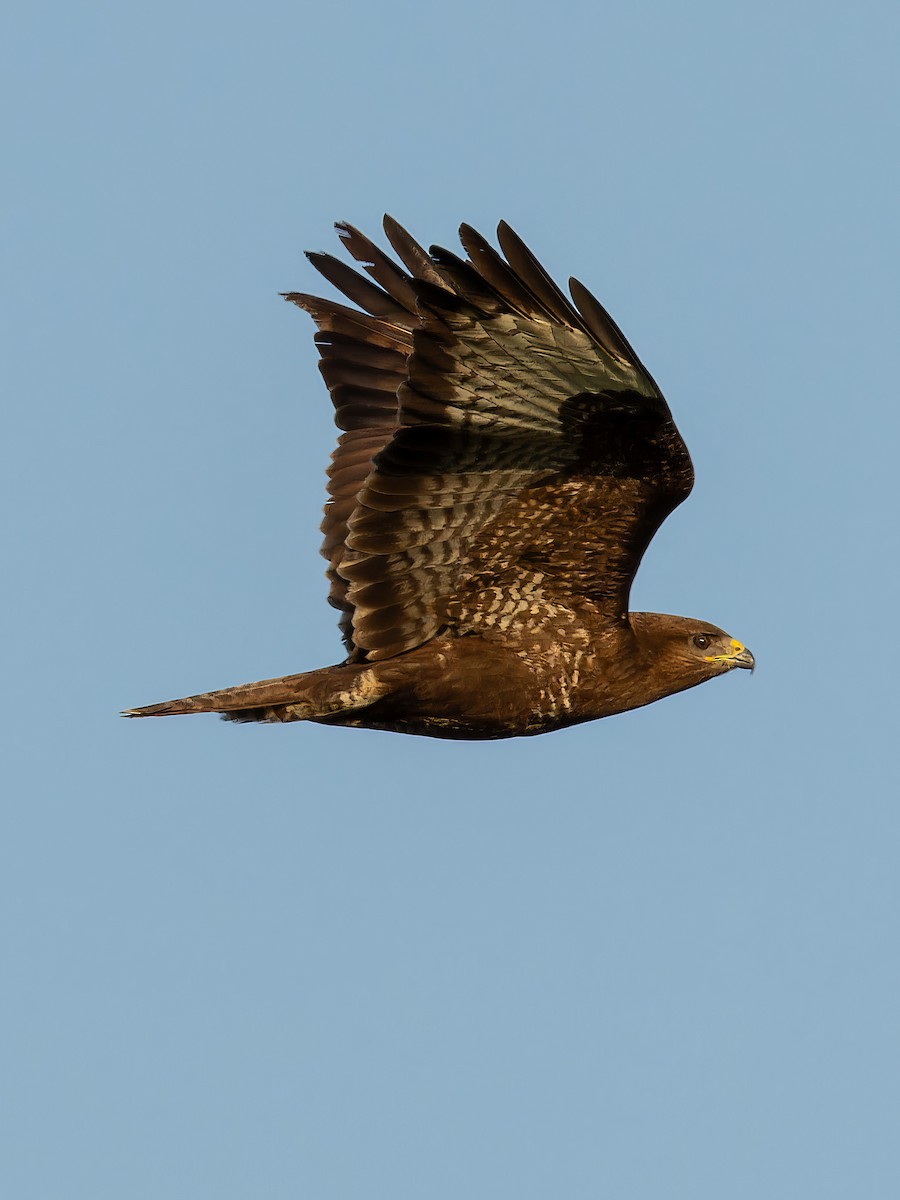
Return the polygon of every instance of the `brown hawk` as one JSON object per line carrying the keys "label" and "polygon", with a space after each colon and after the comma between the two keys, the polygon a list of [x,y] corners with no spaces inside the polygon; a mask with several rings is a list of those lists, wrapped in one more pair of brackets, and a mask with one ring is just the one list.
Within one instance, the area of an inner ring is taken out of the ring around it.
{"label": "brown hawk", "polygon": [[467,740],[535,734],[636,708],[755,661],[741,643],[705,621],[628,610],[629,590],[643,554],[661,523],[689,494],[694,479],[691,461],[664,398],[615,323],[582,284],[572,278],[567,299],[516,234],[503,222],[497,230],[502,255],[467,224],[459,232],[466,259],[438,247],[426,251],[390,217],[383,228],[402,266],[347,223],[336,226],[345,247],[371,279],[327,254],[307,257],[358,308],[296,292],[285,297],[314,317],[322,371],[341,432],[328,473],[329,498],[322,527],[331,603],[339,609],[347,658],[339,665],[130,710],[128,717],[215,711],[232,720],[282,722],[304,720]]}

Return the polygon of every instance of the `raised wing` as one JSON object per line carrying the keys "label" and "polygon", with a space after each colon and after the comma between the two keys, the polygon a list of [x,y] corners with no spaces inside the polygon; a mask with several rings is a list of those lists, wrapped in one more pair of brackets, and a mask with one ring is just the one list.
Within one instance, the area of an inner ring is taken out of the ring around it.
{"label": "raised wing", "polygon": [[434,246],[428,254],[388,217],[384,229],[407,270],[403,270],[350,226],[337,227],[351,253],[375,280],[375,285],[328,255],[310,256],[319,270],[370,315],[307,296],[288,295],[315,316],[322,363],[343,434],[332,463],[324,529],[333,601],[345,611],[345,635],[353,657],[371,660],[393,656],[426,641],[443,628],[505,630],[551,608],[586,601],[611,622],[625,619],[630,585],[644,551],[662,520],[691,491],[691,461],[661,394],[610,317],[584,286],[571,279],[572,306],[508,225],[497,230],[504,258],[467,225],[459,231],[467,261]]}

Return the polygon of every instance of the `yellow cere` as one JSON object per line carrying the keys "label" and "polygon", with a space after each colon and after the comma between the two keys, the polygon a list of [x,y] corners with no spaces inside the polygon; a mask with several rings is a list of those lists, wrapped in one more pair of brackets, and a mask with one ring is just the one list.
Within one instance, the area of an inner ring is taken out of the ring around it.
{"label": "yellow cere", "polygon": [[710,661],[708,662],[728,660],[745,651],[744,645],[735,639],[731,638],[731,651],[727,654],[721,654],[708,656],[704,656],[704,661]]}

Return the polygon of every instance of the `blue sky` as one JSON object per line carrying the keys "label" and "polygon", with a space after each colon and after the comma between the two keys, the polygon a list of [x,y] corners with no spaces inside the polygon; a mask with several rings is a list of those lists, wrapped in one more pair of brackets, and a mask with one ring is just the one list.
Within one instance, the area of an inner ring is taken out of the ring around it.
{"label": "blue sky", "polygon": [[[25,5],[6,19],[0,76],[5,123],[3,511],[12,519],[6,545],[0,1035],[4,1194],[17,1197],[481,1199],[896,1197],[900,1183],[900,910],[896,687],[898,370],[898,31],[895,4],[478,5],[113,4]],[[306,317],[277,296],[319,286],[302,249],[334,249],[336,218],[376,234],[387,210],[423,241],[451,245],[463,219],[488,233],[505,217],[560,280],[576,273],[606,304],[664,390],[696,463],[697,488],[657,536],[636,583],[633,606],[708,618],[747,642],[760,665],[636,713],[542,738],[476,746],[313,727],[232,727],[211,717],[124,723],[119,708],[338,661],[341,649],[317,551],[325,466],[335,436]]]}

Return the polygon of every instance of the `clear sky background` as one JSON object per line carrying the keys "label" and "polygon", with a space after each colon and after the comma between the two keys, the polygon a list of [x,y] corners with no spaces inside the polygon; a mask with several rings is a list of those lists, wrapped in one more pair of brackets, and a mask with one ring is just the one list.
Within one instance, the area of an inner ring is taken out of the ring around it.
{"label": "clear sky background", "polygon": [[[897,754],[898,192],[898,9],[896,3],[544,3],[107,3],[17,5],[1,38],[4,125],[3,372],[3,827],[0,843],[0,1190],[8,1197],[108,1200],[504,1200],[793,1200],[900,1195],[900,826]],[[317,551],[325,468],[335,435],[306,317],[277,294],[320,286],[301,250],[337,247],[330,223],[342,217],[375,234],[387,210],[423,241],[451,245],[463,219],[488,233],[505,217],[559,279],[575,272],[606,304],[665,391],[696,463],[697,488],[657,536],[636,583],[633,606],[709,618],[747,643],[760,665],[636,713],[537,739],[469,745],[309,726],[235,727],[209,717],[126,723],[117,709],[338,661],[341,649]]]}

